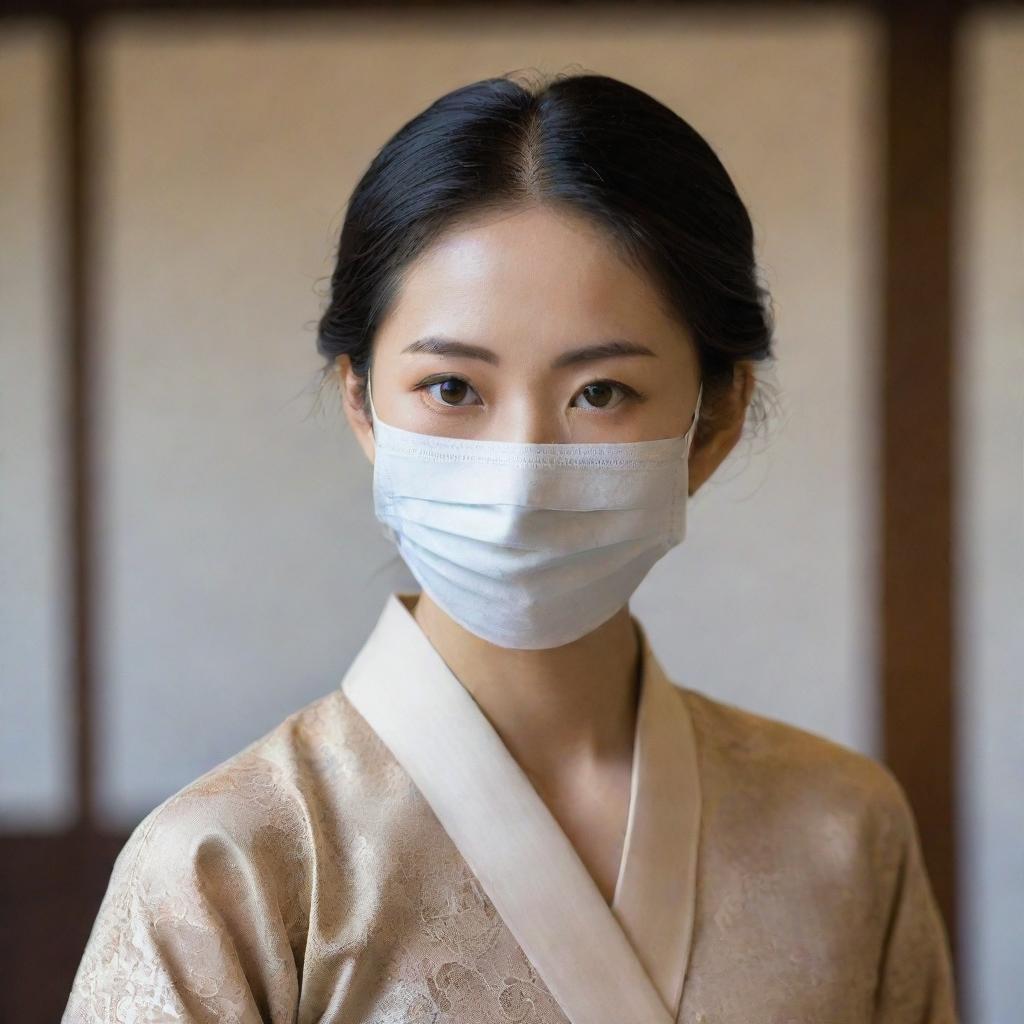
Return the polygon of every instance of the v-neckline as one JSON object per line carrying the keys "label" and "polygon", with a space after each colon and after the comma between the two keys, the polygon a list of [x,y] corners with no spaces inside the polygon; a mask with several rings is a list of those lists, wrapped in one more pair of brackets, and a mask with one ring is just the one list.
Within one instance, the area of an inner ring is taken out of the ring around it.
{"label": "v-neckline", "polygon": [[633,752],[628,819],[613,899],[610,906],[561,827],[477,703],[430,643],[407,605],[416,594],[390,593],[375,627],[340,682],[341,689],[411,777],[490,898],[502,918],[573,1024],[668,1024],[677,1018],[692,935],[700,812],[700,790],[693,729],[682,693],[665,675],[638,620],[632,618],[641,643],[641,682]]}

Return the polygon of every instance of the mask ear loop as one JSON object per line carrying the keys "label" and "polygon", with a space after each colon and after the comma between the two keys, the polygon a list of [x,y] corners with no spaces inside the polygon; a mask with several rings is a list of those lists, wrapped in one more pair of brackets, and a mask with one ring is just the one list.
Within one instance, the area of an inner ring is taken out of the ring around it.
{"label": "mask ear loop", "polygon": [[369,402],[371,414],[371,432],[373,432],[373,426],[375,425],[376,415],[372,397],[372,388],[371,384],[372,378],[372,374],[371,369],[368,368],[367,377],[367,395]]}
{"label": "mask ear loop", "polygon": [[690,443],[692,444],[692,435],[695,431],[701,407],[703,386],[703,381],[701,380],[698,390],[698,394],[691,424],[687,431],[687,435],[690,436]]}

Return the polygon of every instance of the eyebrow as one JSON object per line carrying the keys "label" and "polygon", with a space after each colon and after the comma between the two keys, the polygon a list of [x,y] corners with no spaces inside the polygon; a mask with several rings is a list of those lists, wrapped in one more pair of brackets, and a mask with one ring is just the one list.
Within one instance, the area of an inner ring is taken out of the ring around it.
{"label": "eyebrow", "polygon": [[[656,356],[655,352],[646,346],[626,339],[614,338],[564,352],[550,363],[553,370],[580,363],[625,356]],[[500,358],[495,352],[482,346],[459,341],[442,336],[432,335],[413,342],[402,350],[403,353],[425,353],[437,355],[450,355],[476,359],[495,365],[500,365]]]}

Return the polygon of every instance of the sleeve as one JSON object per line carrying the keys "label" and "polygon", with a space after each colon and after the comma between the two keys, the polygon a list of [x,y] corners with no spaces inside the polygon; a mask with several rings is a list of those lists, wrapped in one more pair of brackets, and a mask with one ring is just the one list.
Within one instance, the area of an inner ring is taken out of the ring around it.
{"label": "sleeve", "polygon": [[891,793],[893,797],[893,832],[899,844],[899,861],[894,894],[881,956],[875,1005],[874,1024],[957,1024],[956,1000],[948,939],[924,863],[916,821],[903,787],[891,776]]}
{"label": "sleeve", "polygon": [[291,1024],[296,1019],[299,987],[295,960],[280,906],[269,866],[274,861],[259,833],[242,829],[227,815],[220,819],[217,803],[192,795],[172,798],[154,810],[136,827],[118,856],[76,974],[61,1024],[214,1024]]}

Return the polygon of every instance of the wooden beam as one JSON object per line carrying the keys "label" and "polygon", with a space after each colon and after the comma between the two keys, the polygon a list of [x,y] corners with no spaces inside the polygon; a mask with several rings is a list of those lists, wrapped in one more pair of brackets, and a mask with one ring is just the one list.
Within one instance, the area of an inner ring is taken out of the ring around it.
{"label": "wooden beam", "polygon": [[[0,0],[0,16],[47,16],[67,18],[95,15],[137,14],[142,12],[251,14],[350,11],[404,10],[426,12],[445,9],[485,10],[484,0]],[[512,0],[504,6],[537,11],[540,16],[547,12],[574,8],[621,10],[625,6],[638,9],[690,8],[712,13],[724,9],[747,8],[761,15],[766,9],[787,15],[803,10],[810,13],[823,8],[875,9],[883,16],[904,11],[912,16],[927,16],[929,9],[922,0],[773,0],[769,5],[763,0],[657,0],[634,2],[628,0]],[[960,0],[960,8],[993,7],[1014,8],[1024,5],[1024,0]]]}
{"label": "wooden beam", "polygon": [[915,811],[928,871],[958,960],[956,787],[955,782],[956,738],[954,712],[953,440],[952,241],[953,210],[954,40],[960,7],[949,2],[903,3],[886,9],[887,28],[884,251],[884,328],[882,359],[881,599],[883,740],[884,758],[904,786]]}

